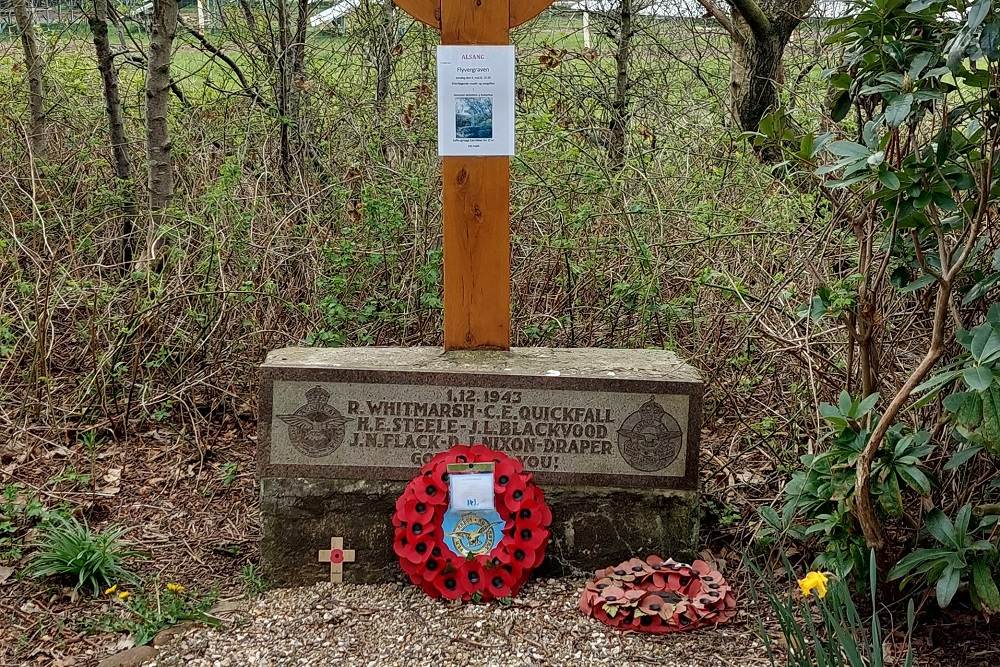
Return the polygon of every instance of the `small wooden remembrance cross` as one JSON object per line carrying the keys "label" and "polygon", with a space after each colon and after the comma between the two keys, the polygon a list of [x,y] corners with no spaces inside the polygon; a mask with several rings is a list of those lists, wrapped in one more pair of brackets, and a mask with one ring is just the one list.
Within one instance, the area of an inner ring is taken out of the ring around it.
{"label": "small wooden remembrance cross", "polygon": [[330,563],[330,583],[343,583],[343,563],[355,562],[355,550],[343,548],[343,537],[331,537],[330,546],[329,550],[324,549],[318,552],[318,563]]}
{"label": "small wooden remembrance cross", "polygon": [[[442,203],[444,253],[444,349],[510,349],[510,295],[509,158],[505,156],[447,156],[442,158],[443,195]],[[442,45],[505,45],[509,43],[509,29],[530,20],[547,8],[552,0],[394,0],[397,5],[416,19],[440,30]]]}

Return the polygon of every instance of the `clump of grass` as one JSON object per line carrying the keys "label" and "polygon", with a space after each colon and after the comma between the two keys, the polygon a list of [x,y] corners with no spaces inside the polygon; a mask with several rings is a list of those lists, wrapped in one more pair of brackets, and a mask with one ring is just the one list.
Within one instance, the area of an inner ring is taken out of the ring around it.
{"label": "clump of grass", "polygon": [[74,590],[87,589],[96,596],[107,586],[120,581],[136,581],[135,575],[124,567],[124,561],[141,554],[134,550],[122,539],[127,530],[120,527],[112,526],[100,532],[95,532],[87,525],[74,517],[55,516],[40,527],[40,534],[34,544],[36,551],[26,569],[26,573],[37,578],[60,578],[72,582]]}
{"label": "clump of grass", "polygon": [[267,583],[262,574],[255,564],[249,563],[244,565],[241,571],[241,578],[243,581],[244,588],[247,596],[252,599],[260,597],[267,589]]}

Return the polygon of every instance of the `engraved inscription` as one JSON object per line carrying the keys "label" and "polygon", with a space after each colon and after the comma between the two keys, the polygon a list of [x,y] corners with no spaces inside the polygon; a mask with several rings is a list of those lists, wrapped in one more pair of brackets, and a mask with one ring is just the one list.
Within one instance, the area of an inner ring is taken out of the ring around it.
{"label": "engraved inscription", "polygon": [[[270,464],[414,468],[455,444],[481,443],[520,459],[528,470],[585,475],[648,475],[662,477],[685,477],[688,395],[655,395],[633,393],[531,388],[522,389],[343,382],[312,383],[290,380],[274,381],[270,452]],[[292,398],[318,389],[326,394],[310,393],[312,403],[297,407]]]}

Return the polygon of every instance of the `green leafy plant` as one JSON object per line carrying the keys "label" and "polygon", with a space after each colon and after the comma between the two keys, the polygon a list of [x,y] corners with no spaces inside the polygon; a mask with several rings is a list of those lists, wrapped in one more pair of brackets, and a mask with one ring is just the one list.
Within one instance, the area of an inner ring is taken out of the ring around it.
{"label": "green leafy plant", "polygon": [[122,605],[124,614],[111,613],[95,626],[99,630],[109,632],[126,632],[130,634],[136,645],[149,644],[160,631],[186,621],[193,621],[216,627],[220,621],[209,613],[217,598],[215,593],[201,596],[187,591],[184,587],[177,584],[169,584],[163,590],[157,589],[151,593],[142,591],[134,593],[120,589],[116,586],[107,592]]}
{"label": "green leafy plant", "polygon": [[221,481],[224,487],[230,487],[236,480],[239,469],[239,464],[235,462],[227,462],[222,466],[221,473]]}
{"label": "green leafy plant", "polygon": [[941,404],[950,415],[959,437],[973,445],[976,451],[985,448],[995,456],[1000,456],[1000,304],[993,304],[988,311],[985,322],[969,331],[961,331],[956,334],[956,339],[965,351],[947,368],[936,374],[915,390],[925,393],[920,403],[925,404],[947,388],[958,385],[963,388],[946,396]]}
{"label": "green leafy plant", "polygon": [[66,482],[74,486],[86,486],[90,481],[91,477],[87,474],[79,471],[73,466],[68,466],[63,472],[52,479],[52,483]]}
{"label": "green leafy plant", "polygon": [[972,507],[967,504],[960,509],[954,522],[937,508],[927,515],[923,526],[939,545],[932,548],[918,548],[899,561],[889,574],[890,580],[901,579],[904,585],[914,580],[919,580],[935,588],[938,605],[948,607],[962,583],[967,585],[973,602],[977,608],[989,612],[1000,611],[1000,595],[992,572],[997,560],[997,546],[981,536],[997,523],[997,516],[987,516],[977,522],[972,522]]}
{"label": "green leafy plant", "polygon": [[[799,586],[814,576],[824,582],[824,588],[818,591],[807,586],[810,598],[793,590],[776,586],[773,572],[763,570],[752,561],[748,561],[756,580],[755,585],[748,587],[753,602],[767,604],[775,614],[786,648],[784,658],[761,622],[761,615],[755,615],[757,631],[764,643],[772,665],[786,664],[790,667],[882,667],[887,664],[899,664],[885,660],[883,639],[884,634],[878,613],[877,590],[877,571],[874,554],[870,552],[867,557],[871,616],[862,616],[852,598],[850,587],[840,578],[826,573],[812,572]],[[908,604],[905,667],[913,664],[911,638],[915,617],[914,605],[911,599]],[[785,572],[794,572],[791,564],[785,559]]]}
{"label": "green leafy plant", "polygon": [[[837,317],[848,337],[848,374],[855,374],[864,395],[880,391],[887,400],[881,415],[870,423],[854,463],[854,501],[846,509],[870,546],[881,552],[887,545],[880,517],[901,514],[892,474],[885,474],[883,449],[897,447],[903,434],[894,428],[914,395],[925,394],[913,407],[930,404],[934,392],[962,382],[965,387],[942,402],[965,453],[978,447],[1000,452],[1000,403],[996,367],[1000,334],[993,335],[1000,311],[992,309],[987,322],[967,333],[961,330],[966,317],[979,317],[978,305],[1000,282],[1000,259],[988,233],[1000,198],[1000,170],[995,169],[1000,151],[1000,109],[995,92],[1000,65],[1000,4],[989,0],[856,0],[843,18],[830,22],[834,30],[827,43],[843,49],[842,62],[825,74],[832,89],[831,110],[834,132],[807,132],[780,108],[755,139],[758,144],[770,142],[783,153],[782,173],[800,178],[817,177],[824,184],[820,191],[832,210],[833,238],[857,254],[849,262],[824,268],[828,276],[849,276],[838,281],[831,278],[799,312],[816,320],[828,315]],[[884,325],[915,300],[934,305],[926,318],[924,351],[891,393],[880,361],[886,357]],[[901,471],[894,479],[926,493],[924,479]],[[926,381],[941,360],[947,363],[942,372]],[[953,340],[966,351],[955,359]],[[845,516],[840,505],[831,517]],[[923,447],[914,433],[915,452]]]}
{"label": "green leafy plant", "polygon": [[5,486],[0,497],[0,562],[20,560],[24,550],[23,537],[31,527],[55,517],[65,515],[66,511],[61,508],[49,509],[44,506],[37,496],[25,490],[23,486],[16,484],[10,484]]}
{"label": "green leafy plant", "polygon": [[[877,393],[861,399],[842,392],[836,405],[825,403],[820,405],[820,414],[833,431],[827,450],[819,454],[801,456],[802,469],[794,473],[784,492],[785,503],[780,516],[772,507],[762,508],[760,512],[765,521],[765,537],[778,533],[802,540],[821,535],[822,550],[816,561],[817,566],[833,569],[847,576],[866,561],[868,551],[851,510],[856,490],[855,465],[870,435],[868,425],[879,418],[874,409],[878,399]],[[872,492],[882,513],[888,517],[900,516],[904,509],[904,490],[927,496],[931,490],[931,482],[923,468],[923,462],[933,450],[928,432],[922,431],[906,433],[900,425],[890,429],[887,439],[890,446],[880,450],[872,466],[873,478]]]}
{"label": "green leafy plant", "polygon": [[95,595],[112,583],[122,581],[135,581],[135,577],[123,564],[125,560],[140,555],[137,551],[132,550],[123,539],[127,529],[112,526],[101,532],[96,532],[73,516],[58,516],[41,525],[39,538],[33,545],[36,550],[26,569],[26,573],[36,578],[59,577],[71,582],[75,590],[88,589]]}
{"label": "green leafy plant", "polygon": [[267,583],[262,574],[255,564],[251,563],[247,563],[241,570],[241,578],[243,582],[244,589],[248,597],[253,598],[260,597],[267,589]]}

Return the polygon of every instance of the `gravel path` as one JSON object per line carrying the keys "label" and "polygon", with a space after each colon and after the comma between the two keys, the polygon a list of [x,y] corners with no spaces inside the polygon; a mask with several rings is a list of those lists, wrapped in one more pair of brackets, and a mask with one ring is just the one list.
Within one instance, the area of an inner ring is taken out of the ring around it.
{"label": "gravel path", "polygon": [[528,584],[512,605],[486,604],[453,605],[430,599],[412,586],[320,585],[271,592],[251,603],[228,629],[198,629],[161,648],[155,661],[147,664],[162,667],[276,667],[288,665],[360,665],[376,667],[470,666],[475,665],[656,665],[660,667],[755,667],[769,665],[761,643],[740,616],[732,623],[717,629],[655,637],[617,632],[581,615],[576,607],[582,580],[552,579]]}

